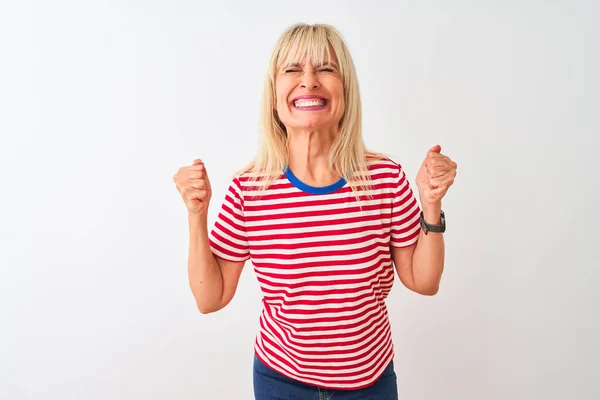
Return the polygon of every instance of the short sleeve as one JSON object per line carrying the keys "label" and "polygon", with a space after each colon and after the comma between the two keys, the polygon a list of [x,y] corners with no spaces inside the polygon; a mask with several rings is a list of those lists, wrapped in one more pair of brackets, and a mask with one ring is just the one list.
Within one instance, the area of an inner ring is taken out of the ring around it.
{"label": "short sleeve", "polygon": [[394,183],[394,194],[392,210],[392,215],[391,238],[390,245],[396,247],[407,247],[417,242],[420,231],[420,207],[412,190],[409,181],[400,165],[396,165],[397,168],[395,172]]}
{"label": "short sleeve", "polygon": [[243,206],[243,193],[239,179],[236,176],[231,183],[225,196],[219,213],[209,236],[209,241],[211,249],[214,255],[225,260],[235,262],[243,262],[250,258]]}

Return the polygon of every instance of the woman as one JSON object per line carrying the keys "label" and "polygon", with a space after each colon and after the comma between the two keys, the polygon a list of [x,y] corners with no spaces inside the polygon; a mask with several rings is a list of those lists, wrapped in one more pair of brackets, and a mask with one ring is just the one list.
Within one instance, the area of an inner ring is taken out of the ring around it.
{"label": "woman", "polygon": [[287,29],[280,37],[272,56],[264,87],[261,122],[261,148],[254,162],[234,176],[212,231],[207,228],[207,212],[212,191],[206,169],[201,160],[179,169],[173,179],[188,209],[190,238],[188,271],[190,286],[200,311],[206,313],[218,311],[232,301],[245,260],[251,259],[264,296],[259,331],[255,339],[254,390],[256,399],[397,399],[397,390],[393,363],[394,351],[385,300],[392,287],[395,268],[402,283],[409,289],[424,295],[434,295],[438,290],[444,263],[444,217],[440,203],[456,176],[456,163],[440,153],[440,145],[429,150],[416,178],[421,206],[417,202],[401,166],[387,157],[366,150],[361,133],[361,106],[357,79],[353,62],[340,34],[332,26],[298,24]]}

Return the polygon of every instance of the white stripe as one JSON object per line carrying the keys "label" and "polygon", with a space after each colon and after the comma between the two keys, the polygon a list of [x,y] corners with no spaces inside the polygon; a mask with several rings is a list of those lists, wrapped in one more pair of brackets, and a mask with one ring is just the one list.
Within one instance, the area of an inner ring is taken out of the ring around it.
{"label": "white stripe", "polygon": [[[320,301],[324,304],[334,304],[332,303],[326,303],[327,300],[339,300],[341,296],[346,296],[346,294],[338,294],[324,293],[318,296],[310,295],[297,295],[293,297],[288,296],[287,293],[279,293],[279,296],[271,294],[266,296],[269,298],[268,302],[277,302],[292,303],[303,301]],[[358,297],[367,294],[372,294],[373,290],[371,286],[363,287],[361,291],[357,285],[357,290],[352,292],[353,297]],[[390,278],[389,283],[391,284],[393,278]],[[279,300],[280,296],[282,296],[284,300]],[[277,296],[277,299],[273,298]]]}
{"label": "white stripe", "polygon": [[[328,306],[324,305],[315,306],[301,305],[287,306],[281,302],[276,303],[272,302],[270,306],[277,310],[278,315],[284,318],[291,319],[302,319],[313,320],[323,318],[339,317],[344,316],[354,318],[366,315],[364,312],[369,308],[375,306],[378,308],[377,313],[379,314],[379,308],[385,308],[374,295],[372,297],[353,302],[352,306],[346,305],[339,305],[338,303],[334,303]],[[352,311],[340,311],[340,309],[360,305],[360,308],[353,309]],[[310,314],[298,313],[297,310],[312,311]],[[344,317],[344,321],[348,320]],[[322,311],[325,309],[329,311]]]}
{"label": "white stripe", "polygon": [[[370,235],[373,236],[382,234],[386,235],[390,233],[392,226],[381,229],[379,220],[372,222],[373,227],[365,223],[361,226],[360,223],[352,224],[341,224],[334,227],[339,229],[331,229],[335,226],[327,227],[318,227],[321,229],[313,229],[303,228],[304,232],[287,229],[270,230],[266,229],[250,233],[249,239],[254,241],[257,246],[296,244],[305,244],[313,242],[319,242],[324,243],[335,240],[350,240],[363,238]],[[309,233],[315,232],[320,233],[328,232],[328,234],[305,236],[307,235],[298,235],[298,237],[291,237],[268,239],[272,236],[287,235],[294,232]],[[357,228],[357,227],[363,228],[354,233],[343,233],[349,229]],[[387,217],[385,224],[391,224],[391,219]],[[265,239],[255,240],[257,236],[265,237]],[[378,229],[370,229],[372,228],[380,228]]]}
{"label": "white stripe", "polygon": [[[302,247],[299,246],[294,248],[262,249],[253,249],[253,255],[271,254],[275,253],[278,255],[291,255],[305,253],[311,253],[322,252],[325,248],[327,252],[355,250],[357,245],[362,247],[360,248],[366,248],[377,244],[377,249],[384,250],[389,248],[389,238],[373,238],[361,242],[357,244],[355,243],[336,245],[329,245],[325,246],[319,245],[313,245]],[[327,240],[331,241],[334,240],[338,241],[346,239],[341,239],[337,236],[332,238],[330,236]],[[311,242],[322,243],[325,239],[320,241],[318,240],[311,240]],[[291,243],[285,240],[285,244],[289,244]],[[362,254],[358,252],[354,254]]]}
{"label": "white stripe", "polygon": [[[269,301],[269,305],[281,310],[289,310],[293,312],[298,310],[309,311],[316,311],[322,309],[330,309],[334,310],[329,312],[336,312],[335,310],[338,309],[353,307],[366,304],[373,305],[379,301],[372,291],[364,291],[365,293],[371,295],[362,298],[359,300],[344,302],[338,302],[318,304],[301,304],[289,303],[282,299]],[[314,313],[311,317],[316,317]]]}
{"label": "white stripe", "polygon": [[[277,264],[282,266],[293,265],[297,265],[303,263],[326,263],[330,261],[352,261],[361,258],[374,255],[381,249],[376,248],[371,251],[358,254],[339,255],[312,257],[303,257],[295,259],[265,258],[260,258],[255,261],[259,266],[262,264]],[[381,254],[375,258],[361,263],[353,263],[352,266],[356,268],[366,268],[383,259],[389,257],[389,252],[386,254]],[[298,269],[298,272],[302,272],[302,269]],[[389,247],[384,250],[389,250]]]}
{"label": "white stripe", "polygon": [[[257,207],[285,204],[299,204],[307,202],[315,202],[314,196],[307,196],[297,188],[293,186],[292,187],[283,189],[271,189],[267,192],[269,196],[273,195],[276,198],[264,199],[260,197],[254,198],[251,192],[246,192],[244,204],[248,206]],[[336,200],[336,204],[343,204],[350,203],[356,206],[356,194],[362,197],[367,197],[359,204],[364,204],[368,201],[375,201],[368,198],[374,196],[388,194],[393,189],[389,188],[376,189],[374,188],[370,190],[361,190],[355,194],[353,191],[319,195],[319,200],[324,200],[329,201]],[[286,194],[291,194],[294,193],[300,195],[279,198],[275,195]],[[267,210],[270,212],[276,210]],[[394,183],[390,181],[389,183]]]}
{"label": "white stripe", "polygon": [[[385,230],[379,229],[366,229],[366,225],[363,225],[365,229],[355,233],[351,233],[322,236],[311,236],[311,237],[299,235],[300,236],[295,238],[254,240],[254,244],[261,246],[276,246],[296,244],[301,244],[313,242],[324,243],[335,240],[349,240],[363,238],[370,235],[390,234],[391,227],[385,228]],[[250,236],[250,240],[257,236],[264,236],[275,235],[280,232],[279,230],[275,231],[263,230],[265,231],[252,232]],[[391,223],[390,218],[387,218],[385,223]],[[378,220],[372,224],[380,225]],[[377,240],[376,238],[368,240]],[[266,235],[262,233],[266,231]],[[264,250],[256,250],[261,252]]]}
{"label": "white stripe", "polygon": [[[273,235],[278,234],[282,235],[294,233],[300,235],[304,233],[320,232],[325,231],[331,232],[344,231],[350,229],[360,228],[380,225],[382,223],[388,223],[391,218],[383,218],[379,220],[363,221],[352,223],[345,223],[328,226],[326,225],[313,226],[289,228],[267,229],[267,227],[263,227],[263,229],[250,233],[250,235],[267,235],[271,234]],[[375,232],[382,232],[379,230]]]}
{"label": "white stripe", "polygon": [[377,209],[376,210],[347,212],[342,212],[334,214],[326,214],[315,216],[311,216],[303,217],[295,216],[287,218],[281,218],[266,220],[246,220],[246,226],[249,228],[256,228],[262,226],[266,226],[270,229],[277,228],[277,226],[287,224],[315,223],[322,222],[343,220],[360,217],[369,217],[381,215],[383,210]]}
{"label": "white stripe", "polygon": [[[331,211],[332,213],[342,211],[346,208],[355,207],[359,205],[351,201],[345,203],[341,203],[321,205],[305,206],[289,207],[277,209],[265,209],[257,211],[245,211],[246,218],[249,219],[266,215],[275,214],[282,215],[291,214],[299,212],[308,212]],[[383,199],[366,200],[361,203],[361,207],[372,206],[380,206],[379,211],[384,210],[390,210],[393,203],[393,198],[388,199],[382,198]],[[298,201],[291,201],[288,203],[298,204]],[[285,204],[281,201],[278,201],[274,204]],[[250,206],[249,201],[244,204]],[[261,205],[257,207],[262,207],[265,205]]]}
{"label": "white stripe", "polygon": [[378,278],[384,273],[384,268],[374,263],[372,263],[373,269],[362,273],[352,273],[348,271],[341,272],[337,274],[333,271],[326,275],[298,277],[297,274],[290,273],[280,277],[275,277],[263,274],[257,269],[254,270],[258,277],[268,281],[274,285],[280,284],[279,287],[288,284],[292,281],[296,284],[304,283],[322,287],[326,285],[328,289],[332,289],[331,282],[341,280],[357,280],[373,278],[373,277]]}

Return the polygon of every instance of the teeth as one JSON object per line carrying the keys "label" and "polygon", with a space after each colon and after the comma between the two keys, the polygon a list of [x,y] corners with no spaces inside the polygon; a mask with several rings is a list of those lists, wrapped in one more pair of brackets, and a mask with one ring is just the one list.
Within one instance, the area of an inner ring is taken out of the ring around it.
{"label": "teeth", "polygon": [[303,107],[322,106],[326,103],[325,102],[321,100],[299,100],[294,103],[295,106],[300,108]]}

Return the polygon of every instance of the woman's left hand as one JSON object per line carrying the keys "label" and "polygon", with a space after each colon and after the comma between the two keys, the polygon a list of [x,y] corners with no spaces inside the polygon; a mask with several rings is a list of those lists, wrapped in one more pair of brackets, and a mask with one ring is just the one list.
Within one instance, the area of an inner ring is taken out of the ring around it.
{"label": "woman's left hand", "polygon": [[421,203],[426,203],[432,205],[440,205],[442,200],[450,186],[454,183],[454,179],[456,175],[457,164],[447,156],[441,154],[441,146],[437,145],[430,149],[418,172],[416,179],[416,183],[418,188]]}

